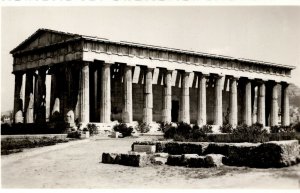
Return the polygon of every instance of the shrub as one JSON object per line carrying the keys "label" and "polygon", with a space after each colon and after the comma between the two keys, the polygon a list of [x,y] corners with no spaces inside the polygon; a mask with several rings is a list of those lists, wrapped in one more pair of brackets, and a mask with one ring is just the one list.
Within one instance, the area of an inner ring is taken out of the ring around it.
{"label": "shrub", "polygon": [[172,127],[165,128],[163,132],[164,132],[164,138],[169,139],[174,138],[174,136],[176,133],[177,132],[177,128],[174,126],[170,126]]}
{"label": "shrub", "polygon": [[97,135],[98,133],[98,129],[96,125],[91,123],[90,122],[87,126],[87,128],[90,134],[90,136]]}
{"label": "shrub", "polygon": [[293,126],[293,129],[298,132],[300,132],[300,122],[299,122],[297,123]]}
{"label": "shrub", "polygon": [[151,126],[147,123],[143,122],[138,122],[138,124],[135,128],[136,130],[142,133],[146,133],[150,131]]}
{"label": "shrub", "polygon": [[224,125],[220,126],[219,131],[220,129],[221,133],[232,133],[233,129],[232,125],[230,124],[222,124]]}
{"label": "shrub", "polygon": [[160,125],[159,131],[160,130],[164,133],[169,129],[172,127],[172,123],[168,122],[161,122],[159,123]]}
{"label": "shrub", "polygon": [[81,133],[78,129],[77,131],[72,131],[67,134],[67,137],[70,138],[74,138],[79,139],[81,137]]}
{"label": "shrub", "polygon": [[113,127],[114,131],[122,133],[123,138],[124,137],[129,136],[131,136],[133,129],[132,127],[128,127],[127,124],[123,123],[118,123],[120,124],[117,124]]}
{"label": "shrub", "polygon": [[181,135],[185,138],[188,139],[190,135],[190,134],[192,131],[192,126],[191,128],[190,124],[184,122],[180,122],[178,123],[177,124],[177,130],[176,128],[177,132],[175,132],[179,135]]}
{"label": "shrub", "polygon": [[260,142],[264,142],[268,141],[268,137],[267,130],[263,128],[263,125],[258,123],[256,123],[251,126],[247,126],[246,124],[238,125],[234,130],[233,128],[233,132],[232,132],[235,137],[235,140],[238,142],[253,142],[255,143]]}
{"label": "shrub", "polygon": [[287,133],[294,132],[294,128],[291,126],[279,126],[275,125],[277,126],[271,126],[270,131],[272,133]]}
{"label": "shrub", "polygon": [[200,128],[202,129],[204,133],[212,133],[213,131],[212,130],[212,126],[208,124],[204,125]]}

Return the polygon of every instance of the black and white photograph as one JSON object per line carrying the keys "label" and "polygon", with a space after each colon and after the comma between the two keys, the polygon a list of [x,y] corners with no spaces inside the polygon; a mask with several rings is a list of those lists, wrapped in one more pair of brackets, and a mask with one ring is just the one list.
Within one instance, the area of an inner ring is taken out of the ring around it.
{"label": "black and white photograph", "polygon": [[38,2],[24,5],[20,0],[21,6],[14,2],[2,1],[1,8],[1,189],[125,189],[174,189],[179,190],[200,189],[287,190],[300,190],[300,4],[243,4],[233,1],[227,4],[216,1],[204,1],[203,5],[192,1],[172,3],[165,1],[114,1],[110,4],[99,1],[83,1],[74,5],[54,1]]}

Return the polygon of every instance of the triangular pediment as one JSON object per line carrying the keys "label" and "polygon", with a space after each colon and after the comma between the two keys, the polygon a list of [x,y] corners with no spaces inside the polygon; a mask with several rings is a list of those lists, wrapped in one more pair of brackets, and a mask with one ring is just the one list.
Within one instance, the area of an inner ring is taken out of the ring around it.
{"label": "triangular pediment", "polygon": [[18,46],[10,52],[13,54],[17,52],[31,50],[37,48],[48,46],[54,44],[72,39],[80,36],[76,34],[73,34],[56,31],[44,29],[40,29],[37,31],[29,37]]}

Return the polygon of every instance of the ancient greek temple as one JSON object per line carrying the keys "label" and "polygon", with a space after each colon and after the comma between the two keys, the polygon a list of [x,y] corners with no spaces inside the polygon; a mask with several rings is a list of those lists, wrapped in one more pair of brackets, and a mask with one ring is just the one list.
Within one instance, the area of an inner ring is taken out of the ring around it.
{"label": "ancient greek temple", "polygon": [[259,61],[196,52],[122,41],[118,42],[106,39],[45,29],[40,29],[11,51],[13,58],[13,73],[15,77],[14,108],[15,123],[40,123],[61,120],[71,123],[75,121],[86,123],[92,122],[109,123],[116,120],[126,123],[141,121],[148,123],[163,121],[168,122],[176,122],[181,121],[189,123],[220,125],[227,122],[235,126],[241,123],[249,125],[258,122],[265,126],[284,125],[290,125],[288,88],[292,70],[295,66],[290,66]]}

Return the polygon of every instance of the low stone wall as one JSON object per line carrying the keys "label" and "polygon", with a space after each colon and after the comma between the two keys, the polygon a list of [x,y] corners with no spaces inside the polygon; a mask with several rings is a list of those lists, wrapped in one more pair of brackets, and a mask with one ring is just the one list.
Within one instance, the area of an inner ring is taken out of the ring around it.
{"label": "low stone wall", "polygon": [[280,167],[284,167],[288,166],[293,165],[300,161],[299,150],[299,142],[296,140],[289,140],[287,141],[274,141],[263,143],[226,143],[192,142],[170,142],[166,141],[148,142],[135,142],[132,146],[136,144],[151,145],[155,145],[157,149],[157,152],[163,152],[168,153],[172,155],[176,155],[174,159],[178,158],[183,154],[195,154],[199,155],[216,154],[220,154],[225,156],[224,160],[224,164],[228,165],[239,166],[245,166],[261,168]]}
{"label": "low stone wall", "polygon": [[120,154],[116,153],[103,153],[102,156],[102,163],[111,164],[118,164],[127,166],[142,167],[146,166],[149,162],[149,155],[148,157],[146,153],[141,153],[131,152],[133,153],[123,154],[125,153]]}

